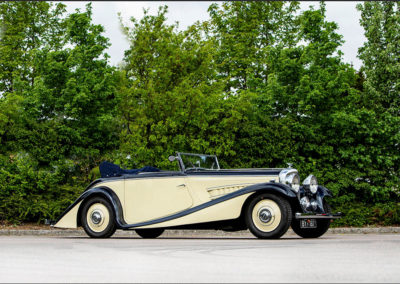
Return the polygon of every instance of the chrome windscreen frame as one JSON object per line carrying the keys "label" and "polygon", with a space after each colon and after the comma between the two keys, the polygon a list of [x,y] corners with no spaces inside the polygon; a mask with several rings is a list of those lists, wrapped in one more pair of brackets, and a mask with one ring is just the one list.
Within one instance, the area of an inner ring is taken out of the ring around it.
{"label": "chrome windscreen frame", "polygon": [[177,152],[177,156],[176,157],[179,163],[180,168],[182,173],[186,171],[186,169],[182,159],[182,155],[193,156],[199,157],[202,156],[211,157],[215,159],[216,163],[217,169],[214,170],[220,170],[220,167],[217,156],[216,155],[200,154],[189,153]]}

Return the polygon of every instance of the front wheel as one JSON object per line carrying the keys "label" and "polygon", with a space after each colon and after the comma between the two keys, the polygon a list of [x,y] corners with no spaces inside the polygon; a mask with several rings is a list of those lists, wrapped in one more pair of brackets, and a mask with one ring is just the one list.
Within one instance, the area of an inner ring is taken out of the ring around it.
{"label": "front wheel", "polygon": [[245,218],[246,224],[252,234],[258,238],[265,239],[275,239],[279,238],[286,233],[291,223],[292,215],[291,207],[287,200],[277,195],[271,194],[261,194],[254,197],[247,206],[245,213]]}
{"label": "front wheel", "polygon": [[[299,219],[294,219],[291,226],[294,232],[301,237],[306,238],[317,238],[321,236],[327,232],[329,228],[331,223],[331,219],[316,219],[317,224],[316,228],[301,228],[300,224],[301,220]],[[325,202],[324,203],[324,209],[326,213],[331,213],[331,210],[329,205]]]}
{"label": "front wheel", "polygon": [[159,228],[156,228],[152,229],[137,229],[135,230],[138,235],[143,238],[156,238],[160,236],[164,231],[164,229]]}
{"label": "front wheel", "polygon": [[115,214],[109,202],[105,198],[101,197],[95,197],[88,200],[83,206],[81,217],[81,223],[85,231],[90,237],[95,238],[108,238],[112,236],[116,230]]}

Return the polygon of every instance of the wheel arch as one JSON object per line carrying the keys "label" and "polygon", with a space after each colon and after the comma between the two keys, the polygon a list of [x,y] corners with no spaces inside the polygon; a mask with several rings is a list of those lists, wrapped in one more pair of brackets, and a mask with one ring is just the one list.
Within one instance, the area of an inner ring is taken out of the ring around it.
{"label": "wheel arch", "polygon": [[115,218],[116,223],[118,228],[122,227],[125,223],[123,217],[123,211],[121,203],[117,195],[113,190],[108,187],[104,186],[99,186],[87,190],[80,195],[59,217],[55,222],[54,227],[61,228],[76,228],[82,225],[80,218],[82,213],[83,205],[90,199],[99,195],[109,201],[114,212]]}
{"label": "wheel arch", "polygon": [[96,187],[89,190],[85,192],[86,194],[82,201],[78,210],[77,219],[77,225],[81,227],[81,217],[82,211],[86,202],[93,198],[98,197],[102,197],[109,201],[115,214],[116,221],[117,227],[121,228],[120,227],[125,224],[123,217],[123,211],[121,203],[118,197],[109,187],[101,186],[100,187]]}
{"label": "wheel arch", "polygon": [[297,197],[296,195],[288,186],[280,184],[270,184],[270,183],[261,187],[256,190],[249,196],[248,196],[243,204],[241,209],[240,220],[244,221],[245,210],[251,201],[253,199],[257,196],[266,193],[274,194],[283,198],[287,200],[292,208],[292,210],[295,205],[296,200],[297,202]]}

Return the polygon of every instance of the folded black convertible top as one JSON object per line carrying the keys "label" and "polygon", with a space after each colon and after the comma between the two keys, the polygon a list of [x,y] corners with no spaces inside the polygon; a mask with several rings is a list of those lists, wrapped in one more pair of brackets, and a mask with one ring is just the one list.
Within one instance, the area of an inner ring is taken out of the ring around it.
{"label": "folded black convertible top", "polygon": [[117,165],[107,161],[103,161],[99,166],[100,173],[102,178],[114,177],[121,176],[125,174],[137,174],[141,172],[158,172],[161,170],[159,169],[154,167],[148,166],[143,167],[139,169],[131,169],[125,170],[127,169],[122,169]]}

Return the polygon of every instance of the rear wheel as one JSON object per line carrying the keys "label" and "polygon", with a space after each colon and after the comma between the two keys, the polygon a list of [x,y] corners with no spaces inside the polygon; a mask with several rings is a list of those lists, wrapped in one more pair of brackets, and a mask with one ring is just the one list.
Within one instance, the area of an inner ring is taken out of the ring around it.
{"label": "rear wheel", "polygon": [[81,219],[81,223],[85,231],[90,237],[95,238],[108,238],[112,236],[116,230],[115,215],[110,203],[106,199],[102,197],[95,197],[88,200],[84,205],[82,210]]}
{"label": "rear wheel", "polygon": [[272,194],[261,194],[253,198],[248,205],[245,212],[245,218],[246,224],[252,234],[258,238],[265,239],[274,239],[279,238],[286,233],[291,223],[292,215],[291,207],[287,200],[279,196]]}
{"label": "rear wheel", "polygon": [[[294,219],[291,226],[294,232],[301,237],[306,238],[317,238],[321,236],[326,233],[329,228],[331,223],[331,219],[316,219],[317,224],[316,228],[301,228],[300,224],[301,220],[299,219]],[[324,209],[326,213],[331,213],[331,210],[329,205],[325,202],[324,203]]]}
{"label": "rear wheel", "polygon": [[156,228],[152,229],[137,229],[135,230],[138,235],[143,238],[156,238],[160,236],[164,231],[164,229],[159,228]]}

